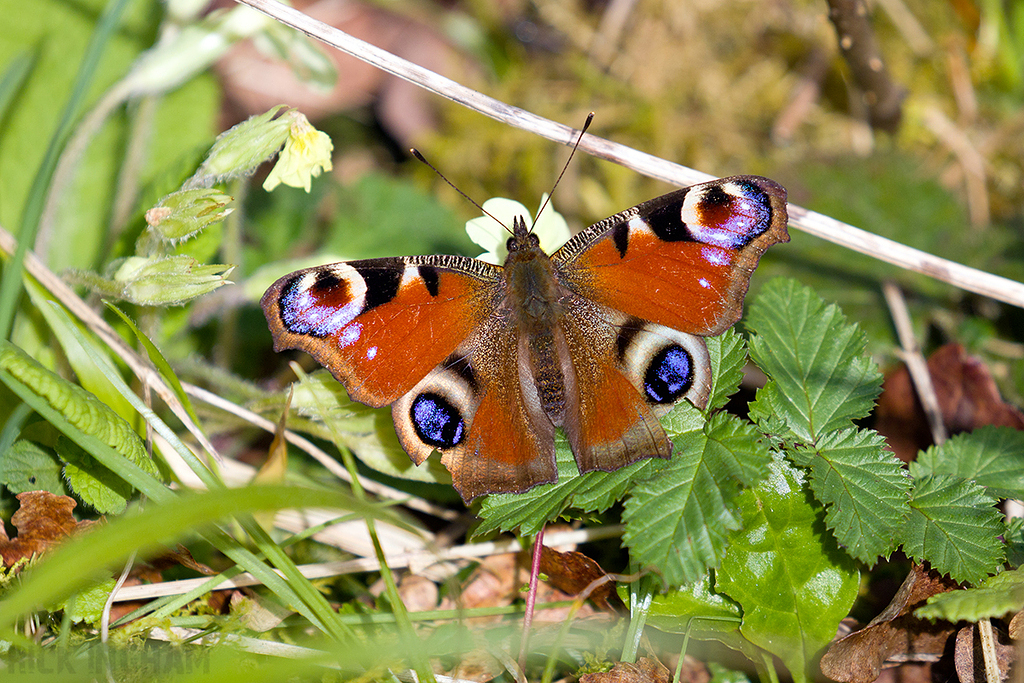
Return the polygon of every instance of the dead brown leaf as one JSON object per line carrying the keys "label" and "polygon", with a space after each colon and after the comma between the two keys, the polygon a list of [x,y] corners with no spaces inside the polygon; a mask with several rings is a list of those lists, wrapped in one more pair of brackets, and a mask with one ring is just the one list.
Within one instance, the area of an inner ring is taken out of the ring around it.
{"label": "dead brown leaf", "polygon": [[656,659],[641,658],[634,664],[618,662],[610,672],[585,674],[579,678],[580,683],[668,683],[670,676],[669,670]]}
{"label": "dead brown leaf", "polygon": [[[983,682],[987,680],[979,638],[975,635],[977,628],[974,624],[963,628],[957,633],[954,652],[954,659],[955,667],[960,683],[974,683],[978,681]],[[998,638],[1001,634],[996,630],[996,663],[1001,674],[1001,680],[1005,680],[1009,673],[1009,667],[1017,658],[1017,647],[1012,643],[1000,642],[1006,638]]]}
{"label": "dead brown leaf", "polygon": [[[540,571],[548,576],[548,582],[559,590],[571,596],[579,596],[592,582],[609,576],[595,560],[577,551],[562,552],[543,545],[540,562]],[[625,606],[615,590],[615,583],[608,579],[607,582],[597,586],[590,593],[588,597],[600,609],[608,612],[617,613],[625,610]]]}
{"label": "dead brown leaf", "polygon": [[[988,369],[981,360],[967,354],[960,344],[946,344],[933,353],[927,363],[945,425],[950,434],[973,430],[986,425],[1005,426],[1024,430],[1024,413],[1014,406],[1004,402]],[[900,459],[908,462],[916,457],[917,452],[932,445],[931,434],[923,411],[905,365],[886,376],[878,406],[876,428],[887,440],[891,449]]]}
{"label": "dead brown leaf", "polygon": [[454,680],[467,680],[479,683],[485,683],[501,675],[505,670],[501,663],[492,655],[483,649],[474,649],[464,654],[454,669],[447,673]]}
{"label": "dead brown leaf", "polygon": [[11,522],[18,531],[16,538],[10,539],[0,524],[0,551],[5,567],[9,568],[22,558],[30,558],[46,551],[52,546],[59,544],[72,535],[95,525],[94,521],[77,521],[71,513],[78,503],[72,498],[43,491],[30,491],[16,495],[20,505],[19,510],[12,515]]}
{"label": "dead brown leaf", "polygon": [[954,590],[959,585],[933,571],[914,564],[910,573],[887,608],[864,628],[834,642],[822,658],[821,670],[828,678],[845,683],[870,683],[878,678],[886,661],[895,655],[907,655],[927,653],[941,654],[954,629],[948,622],[932,622],[914,617],[912,611],[932,595]]}
{"label": "dead brown leaf", "polygon": [[400,597],[407,610],[414,612],[433,610],[437,608],[439,593],[438,586],[432,581],[419,575],[411,574],[403,576],[397,588]]}

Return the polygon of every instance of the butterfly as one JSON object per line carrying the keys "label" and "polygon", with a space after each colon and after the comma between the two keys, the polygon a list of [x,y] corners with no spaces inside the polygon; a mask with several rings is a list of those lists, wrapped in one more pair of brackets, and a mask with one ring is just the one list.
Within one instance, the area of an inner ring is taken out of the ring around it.
{"label": "butterfly", "polygon": [[581,472],[612,471],[647,457],[669,458],[673,446],[657,418],[684,397],[701,409],[707,406],[711,387],[709,355],[703,337],[721,334],[739,319],[752,272],[769,245],[788,241],[786,190],[772,180],[755,176],[736,176],[683,188],[640,204],[584,229],[549,256],[521,217],[514,219],[504,266],[454,255],[407,256],[348,261],[300,270],[283,277],[268,289],[261,302],[277,350],[298,349],[308,352],[343,384],[353,400],[375,407],[389,406],[401,445],[418,466],[437,449],[464,501],[489,493],[516,493],[556,480],[555,429],[562,428]]}

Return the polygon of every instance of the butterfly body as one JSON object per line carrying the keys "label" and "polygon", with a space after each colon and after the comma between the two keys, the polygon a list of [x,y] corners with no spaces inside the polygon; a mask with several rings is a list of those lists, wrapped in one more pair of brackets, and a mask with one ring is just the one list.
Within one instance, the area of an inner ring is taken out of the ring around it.
{"label": "butterfly body", "polygon": [[418,465],[437,449],[463,499],[494,492],[518,492],[555,479],[554,429],[563,428],[581,472],[617,469],[644,457],[670,457],[672,445],[656,418],[682,397],[703,408],[710,392],[710,362],[702,337],[721,333],[738,320],[750,275],[767,246],[787,240],[785,190],[764,177],[738,176],[683,189],[646,202],[587,228],[549,257],[521,218],[515,221],[503,268],[459,256],[416,256],[345,262],[298,271],[277,281],[261,300],[277,349],[298,348],[309,352],[344,384],[353,399],[376,407],[390,405],[400,443]]}

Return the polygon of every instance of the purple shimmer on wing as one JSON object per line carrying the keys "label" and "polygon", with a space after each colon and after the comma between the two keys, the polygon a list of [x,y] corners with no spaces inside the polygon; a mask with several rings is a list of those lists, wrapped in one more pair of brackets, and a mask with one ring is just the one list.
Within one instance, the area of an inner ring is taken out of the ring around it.
{"label": "purple shimmer on wing", "polygon": [[697,212],[703,221],[688,225],[691,234],[695,239],[703,243],[729,249],[740,249],[771,226],[771,211],[769,199],[759,188],[743,183],[736,183],[733,187],[743,194],[730,194],[726,202],[702,206],[698,199]]}
{"label": "purple shimmer on wing", "polygon": [[319,337],[324,337],[335,333],[350,322],[361,312],[363,307],[361,301],[353,301],[342,307],[338,308],[318,304],[317,298],[311,294],[309,290],[294,287],[280,298],[280,308],[283,321],[288,330],[296,334],[308,334]]}
{"label": "purple shimmer on wing", "polygon": [[362,325],[357,322],[349,325],[343,328],[342,329],[338,337],[338,346],[344,348],[359,340],[362,330]]}
{"label": "purple shimmer on wing", "polygon": [[716,267],[727,266],[732,262],[732,253],[725,248],[710,245],[702,247],[701,252],[702,258],[711,265]]}

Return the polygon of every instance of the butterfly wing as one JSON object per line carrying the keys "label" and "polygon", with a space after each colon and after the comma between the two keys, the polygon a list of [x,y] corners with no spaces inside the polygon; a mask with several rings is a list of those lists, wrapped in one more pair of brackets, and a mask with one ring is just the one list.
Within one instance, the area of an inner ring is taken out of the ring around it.
{"label": "butterfly wing", "polygon": [[466,501],[485,493],[522,491],[555,478],[554,427],[540,409],[535,387],[518,362],[520,338],[507,316],[495,315],[504,300],[501,269],[477,260],[452,256],[421,256],[344,262],[297,271],[278,280],[263,296],[262,305],[273,337],[275,351],[294,348],[306,351],[343,383],[353,399],[375,407],[390,405],[400,443],[416,464],[421,464],[435,449],[442,451],[442,461],[451,473],[455,487]]}
{"label": "butterfly wing", "polygon": [[564,427],[581,473],[593,470],[612,471],[646,457],[670,457],[672,445],[657,418],[684,396],[700,408],[706,405],[710,391],[710,360],[703,339],[635,318],[574,296],[567,306],[563,326],[569,351],[563,364],[563,373],[567,378],[568,407]]}
{"label": "butterfly wing", "polygon": [[764,251],[773,244],[788,241],[785,189],[768,179],[754,176],[737,176],[692,186],[651,200],[588,227],[565,244],[552,258],[567,286],[583,296],[609,308],[686,333],[705,336],[718,335],[738,320],[751,275]]}
{"label": "butterfly wing", "polygon": [[419,465],[436,449],[442,451],[442,462],[451,473],[453,484],[466,502],[482,494],[522,492],[538,484],[555,481],[557,477],[554,448],[554,426],[541,409],[536,388],[522,361],[521,338],[507,317],[496,315],[491,318],[449,358],[394,404],[392,414],[401,445]]}
{"label": "butterfly wing", "polygon": [[349,261],[297,271],[278,280],[263,296],[261,303],[274,339],[274,350],[299,349],[307,352],[344,384],[353,399],[377,408],[395,402],[454,352],[494,310],[501,269],[477,260],[453,256],[420,256]]}

